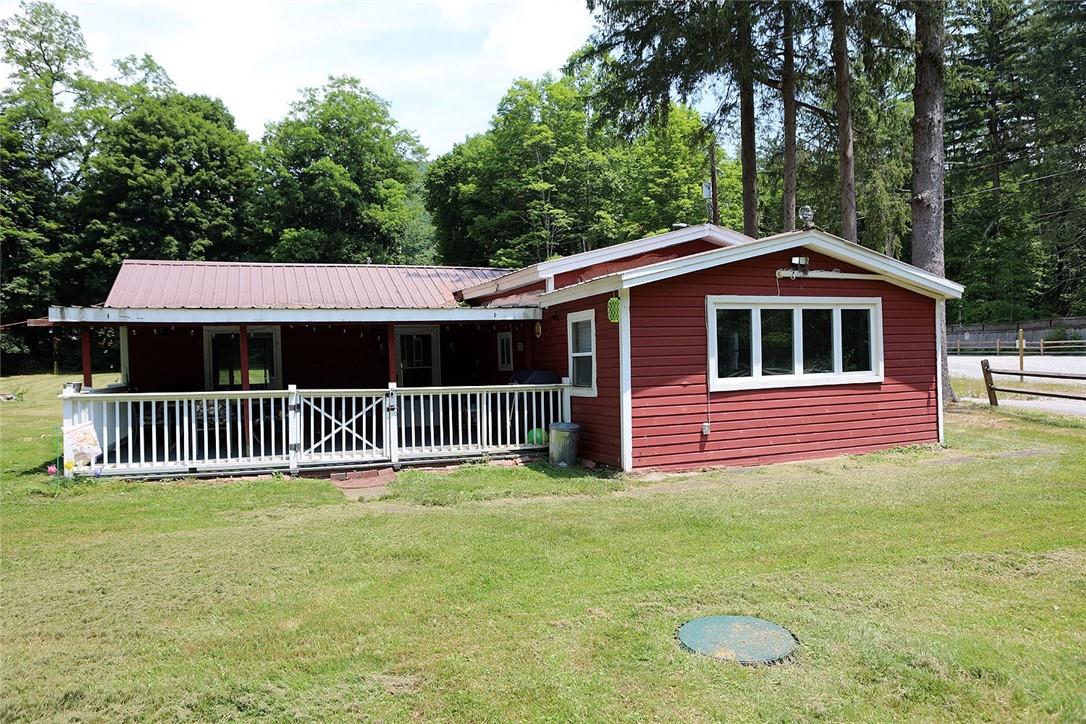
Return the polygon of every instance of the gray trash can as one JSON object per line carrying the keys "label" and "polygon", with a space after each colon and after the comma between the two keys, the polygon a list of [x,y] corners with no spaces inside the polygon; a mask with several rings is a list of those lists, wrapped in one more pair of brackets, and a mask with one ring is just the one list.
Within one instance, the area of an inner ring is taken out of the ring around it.
{"label": "gray trash can", "polygon": [[549,425],[549,458],[552,465],[563,467],[568,467],[576,465],[578,458],[578,445],[581,426],[574,423],[555,422]]}

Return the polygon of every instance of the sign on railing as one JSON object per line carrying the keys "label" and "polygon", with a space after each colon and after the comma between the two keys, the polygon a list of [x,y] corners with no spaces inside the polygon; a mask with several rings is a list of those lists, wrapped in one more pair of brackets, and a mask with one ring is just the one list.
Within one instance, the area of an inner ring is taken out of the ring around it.
{"label": "sign on railing", "polygon": [[302,467],[378,463],[440,458],[466,458],[546,446],[549,423],[570,420],[569,385],[565,383],[554,385],[511,385],[496,387],[399,388],[355,390],[298,390],[178,393],[77,393],[65,389],[63,399],[65,431],[90,426],[101,447],[100,455],[71,457],[70,474],[183,474],[216,470],[239,471],[297,470]]}

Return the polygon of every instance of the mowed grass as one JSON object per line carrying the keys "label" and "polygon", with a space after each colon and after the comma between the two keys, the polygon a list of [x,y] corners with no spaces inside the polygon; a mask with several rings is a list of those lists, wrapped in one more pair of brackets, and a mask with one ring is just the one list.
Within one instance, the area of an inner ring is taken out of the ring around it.
{"label": "mowed grass", "polygon": [[[685,720],[730,719],[930,720],[1025,719],[1086,719],[1086,432],[1083,422],[961,408],[947,417],[949,450],[922,447],[809,463],[633,480],[610,477],[550,478],[543,468],[465,469],[449,475],[405,475],[398,499],[352,504],[321,480],[150,483],[93,481],[58,489],[40,471],[53,453],[47,432],[58,412],[52,378],[24,378],[25,399],[0,405],[3,458],[0,719],[222,719]],[[767,617],[789,627],[803,642],[793,662],[776,668],[746,668],[689,654],[676,645],[674,629],[694,615],[740,613]],[[517,496],[475,502],[474,474],[500,479],[481,488]],[[20,379],[4,378],[0,388],[18,387]]]}

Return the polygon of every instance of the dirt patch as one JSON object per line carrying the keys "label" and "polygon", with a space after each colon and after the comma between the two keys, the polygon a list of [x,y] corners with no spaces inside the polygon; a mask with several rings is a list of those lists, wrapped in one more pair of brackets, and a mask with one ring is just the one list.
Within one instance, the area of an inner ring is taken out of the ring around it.
{"label": "dirt patch", "polygon": [[367,679],[381,688],[387,693],[393,696],[418,693],[421,689],[424,681],[422,675],[412,674],[370,674]]}
{"label": "dirt patch", "polygon": [[952,405],[946,409],[945,413],[948,417],[952,416],[968,421],[969,425],[991,429],[1006,429],[1014,426],[1011,421],[992,413],[990,408],[976,404],[959,404]]}
{"label": "dirt patch", "polygon": [[376,500],[381,498],[388,494],[388,487],[383,485],[381,486],[375,486],[352,488],[343,488],[337,487],[349,501],[365,501]]}

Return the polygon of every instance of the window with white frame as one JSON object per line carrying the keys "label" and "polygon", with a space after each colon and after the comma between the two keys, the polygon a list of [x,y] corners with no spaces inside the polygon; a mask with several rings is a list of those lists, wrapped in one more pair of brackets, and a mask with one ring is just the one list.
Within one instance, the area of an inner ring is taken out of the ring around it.
{"label": "window with white frame", "polygon": [[569,375],[572,387],[571,394],[582,396],[596,396],[595,318],[594,309],[567,314],[569,363]]}
{"label": "window with white frame", "polygon": [[880,382],[883,376],[881,300],[876,298],[770,297],[708,296],[707,301],[709,389],[722,390]]}
{"label": "window with white frame", "polygon": [[513,344],[511,332],[499,332],[497,336],[498,371],[513,371],[514,367],[513,358]]}

